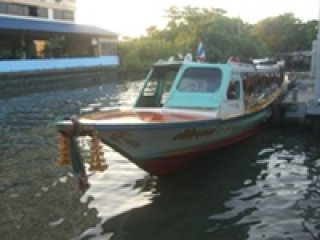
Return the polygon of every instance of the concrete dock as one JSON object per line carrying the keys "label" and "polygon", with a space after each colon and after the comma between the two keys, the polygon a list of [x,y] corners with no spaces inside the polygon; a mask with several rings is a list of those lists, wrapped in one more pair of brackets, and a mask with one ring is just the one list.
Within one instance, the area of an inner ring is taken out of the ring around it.
{"label": "concrete dock", "polygon": [[273,119],[281,123],[292,124],[300,123],[298,124],[308,125],[312,126],[315,130],[319,131],[320,121],[320,103],[316,100],[315,95],[315,81],[310,72],[291,72],[286,74],[289,82],[287,91],[283,98],[276,105],[274,109],[274,114]]}

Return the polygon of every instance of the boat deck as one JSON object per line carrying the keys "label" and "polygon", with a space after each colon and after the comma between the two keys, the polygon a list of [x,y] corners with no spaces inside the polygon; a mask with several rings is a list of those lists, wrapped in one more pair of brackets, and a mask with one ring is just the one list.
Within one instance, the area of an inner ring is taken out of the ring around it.
{"label": "boat deck", "polygon": [[205,112],[205,113],[198,111],[188,111],[156,109],[131,109],[127,110],[120,110],[100,112],[86,115],[80,118],[85,121],[90,120],[113,124],[126,123],[132,124],[160,123],[170,123],[192,121],[198,121],[211,119],[216,118],[216,113],[214,112],[209,113]]}

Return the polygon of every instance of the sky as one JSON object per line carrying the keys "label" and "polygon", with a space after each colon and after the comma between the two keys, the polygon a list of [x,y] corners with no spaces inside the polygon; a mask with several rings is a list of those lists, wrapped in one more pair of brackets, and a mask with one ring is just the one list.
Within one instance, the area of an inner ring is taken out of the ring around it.
{"label": "sky", "polygon": [[186,6],[212,8],[221,8],[227,11],[227,16],[239,17],[246,22],[251,23],[255,23],[267,17],[276,16],[288,12],[294,13],[296,17],[304,21],[312,19],[318,19],[319,14],[320,0],[114,0],[110,1],[104,0],[77,0],[76,22],[84,24],[88,24],[103,28],[118,34],[123,37],[137,37],[143,35],[148,27],[153,26],[157,26],[160,30],[165,26],[168,20],[165,16],[165,10],[171,6],[184,7]]}

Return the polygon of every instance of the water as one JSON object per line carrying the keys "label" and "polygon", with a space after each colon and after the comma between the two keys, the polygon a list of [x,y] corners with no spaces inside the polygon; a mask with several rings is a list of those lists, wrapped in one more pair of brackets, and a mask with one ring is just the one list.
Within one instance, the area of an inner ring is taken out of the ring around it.
{"label": "water", "polygon": [[255,239],[320,239],[320,159],[319,136],[312,135],[308,130],[288,127],[283,129],[269,126],[256,135],[240,143],[212,153],[174,175],[160,178],[148,174],[129,162],[123,157],[109,148],[105,149],[110,168],[104,173],[93,173],[88,177],[91,186],[85,194],[81,194],[76,188],[70,169],[56,165],[57,147],[57,135],[54,125],[56,118],[84,112],[97,106],[113,106],[130,104],[137,92],[140,82],[110,82],[100,86],[93,86],[83,89],[71,89],[26,95],[22,97],[0,99],[0,239],[117,239],[138,240],[149,239],[193,239]]}

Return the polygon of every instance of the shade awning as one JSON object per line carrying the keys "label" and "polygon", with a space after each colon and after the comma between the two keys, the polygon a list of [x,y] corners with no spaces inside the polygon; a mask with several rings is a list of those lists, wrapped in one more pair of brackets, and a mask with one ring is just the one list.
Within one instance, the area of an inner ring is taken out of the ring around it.
{"label": "shade awning", "polygon": [[72,23],[59,21],[54,21],[39,19],[31,19],[22,17],[0,16],[0,30],[30,31],[35,32],[58,33],[82,34],[90,35],[109,36],[117,37],[117,34],[101,28],[93,26],[81,24]]}

